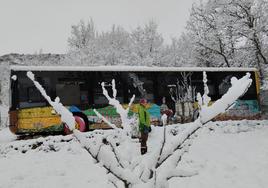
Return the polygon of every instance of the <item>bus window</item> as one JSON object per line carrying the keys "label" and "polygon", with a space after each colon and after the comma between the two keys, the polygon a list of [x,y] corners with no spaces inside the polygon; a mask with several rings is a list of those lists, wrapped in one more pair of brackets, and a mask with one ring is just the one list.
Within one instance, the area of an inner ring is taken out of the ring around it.
{"label": "bus window", "polygon": [[[42,106],[46,106],[46,101],[44,98],[29,79],[25,77],[22,77],[18,79],[19,98],[19,106],[20,108],[37,107]],[[48,88],[46,86],[45,81],[39,78],[37,78],[43,85],[46,90],[48,90]]]}
{"label": "bus window", "polygon": [[43,96],[41,94],[36,88],[35,86],[31,86],[33,87],[28,87],[27,90],[27,101],[30,103],[41,102],[45,102],[45,100]]}
{"label": "bus window", "polygon": [[71,105],[79,105],[80,103],[80,88],[78,84],[56,84],[56,93],[57,95],[60,99],[63,104],[68,106]]}
{"label": "bus window", "polygon": [[219,86],[219,94],[222,95],[226,93],[231,86],[231,81],[232,75],[229,75],[225,77],[219,85],[218,88]]}

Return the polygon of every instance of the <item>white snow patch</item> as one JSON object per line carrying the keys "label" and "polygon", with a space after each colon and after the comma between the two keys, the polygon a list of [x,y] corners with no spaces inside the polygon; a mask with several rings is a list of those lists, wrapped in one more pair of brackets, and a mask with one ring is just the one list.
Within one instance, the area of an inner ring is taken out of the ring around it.
{"label": "white snow patch", "polygon": [[3,127],[7,127],[9,115],[8,117],[8,110],[9,110],[8,106],[2,105],[0,105],[0,128]]}
{"label": "white snow patch", "polygon": [[[225,188],[264,188],[268,183],[267,175],[268,173],[268,152],[267,148],[268,142],[268,121],[252,121],[244,120],[242,121],[210,122],[205,128],[200,130],[199,136],[195,140],[189,151],[182,159],[180,174],[187,175],[190,173],[199,172],[195,176],[184,178],[173,178],[169,180],[169,188],[183,187],[192,188],[206,188],[210,187]],[[108,180],[107,171],[102,168],[100,164],[96,164],[87,152],[81,148],[76,139],[69,142],[62,143],[61,140],[67,140],[73,137],[69,136],[54,136],[29,140],[22,140],[11,143],[0,143],[0,183],[0,187],[21,188],[37,187],[40,188],[51,187],[60,188],[83,187],[114,187]],[[137,163],[141,163],[139,152],[139,143],[133,140],[133,145],[120,144],[120,152],[125,152],[130,159],[136,159]],[[153,152],[158,145],[161,137],[163,133],[160,127],[152,127],[152,132],[149,137],[148,142],[149,149],[147,155]],[[23,145],[29,145],[34,142],[42,141],[46,143],[41,150],[28,150],[25,154],[18,151],[11,152],[10,148],[10,144],[19,148]],[[166,127],[168,132],[175,128],[180,135],[187,128],[187,124],[179,124]],[[108,135],[113,131],[96,131],[95,136],[101,137],[102,133]],[[52,145],[59,149],[57,152],[44,150]],[[9,148],[9,152],[2,156],[1,150],[5,148]],[[79,133],[82,135],[92,136],[92,133]],[[85,142],[93,147],[96,143]],[[114,158],[111,159],[109,165],[113,165]],[[132,176],[128,172],[123,176]],[[109,156],[101,156],[110,160]],[[120,188],[124,186],[117,182]],[[103,150],[108,147],[105,144]],[[172,173],[178,173],[178,171],[172,171]],[[244,129],[248,131],[240,131]],[[151,187],[149,183],[147,187]]]}
{"label": "white snow patch", "polygon": [[5,128],[1,130],[0,131],[0,143],[5,143],[13,141],[17,139],[17,136],[15,135],[11,132],[10,132],[9,128]]}
{"label": "white snow patch", "polygon": [[225,122],[221,122],[209,123],[214,128],[213,130],[203,129],[195,140],[190,150],[190,152],[185,155],[181,167],[188,169],[193,169],[199,171],[198,175],[188,178],[174,178],[169,181],[170,188],[184,187],[191,188],[206,188],[210,187],[225,188],[262,188],[267,187],[268,183],[267,175],[268,173],[268,151],[267,147],[268,143],[268,121],[229,121]]}
{"label": "white snow patch", "polygon": [[17,76],[15,75],[14,75],[10,78],[15,81],[17,80]]}

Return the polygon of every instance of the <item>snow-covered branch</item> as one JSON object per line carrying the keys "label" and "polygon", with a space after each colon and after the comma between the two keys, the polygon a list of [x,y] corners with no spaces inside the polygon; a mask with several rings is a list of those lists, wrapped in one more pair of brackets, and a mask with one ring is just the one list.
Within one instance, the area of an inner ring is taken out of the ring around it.
{"label": "snow-covered branch", "polygon": [[188,171],[184,170],[174,169],[175,170],[171,170],[168,175],[167,177],[167,181],[168,180],[175,177],[190,177],[198,174],[198,172],[194,171]]}
{"label": "snow-covered branch", "polygon": [[[239,80],[233,77],[231,82],[232,86],[225,95],[210,106],[208,106],[209,100],[208,102],[209,97],[207,96],[208,92],[208,89],[205,83],[206,83],[206,79],[204,79],[204,82],[205,92],[203,96],[203,100],[200,112],[200,118],[195,121],[194,123],[190,123],[189,127],[183,136],[176,138],[178,139],[173,146],[171,145],[170,144],[171,148],[166,147],[168,148],[166,154],[164,154],[159,162],[161,163],[162,162],[168,158],[168,156],[171,156],[174,151],[180,148],[185,141],[195,132],[203,125],[221,113],[225,112],[236,100],[246,92],[251,84],[252,80],[250,79],[250,75],[248,72],[244,77]],[[206,78],[205,74],[204,72],[204,77]]]}
{"label": "snow-covered branch", "polygon": [[[224,112],[241,96],[247,91],[252,81],[250,78],[250,74],[246,74],[243,78],[239,79],[233,78],[231,82],[232,86],[224,96],[213,104],[209,106],[210,99],[208,96],[209,91],[208,91],[206,75],[204,72],[204,94],[202,97],[199,93],[200,117],[194,122],[185,124],[185,129],[178,134],[172,134],[170,129],[174,129],[174,125],[166,126],[156,129],[162,129],[162,139],[158,143],[158,148],[142,156],[137,153],[134,156],[130,154],[133,152],[133,148],[139,148],[139,144],[132,140],[127,136],[125,131],[117,131],[120,129],[114,129],[104,133],[95,135],[90,139],[83,134],[76,131],[75,134],[78,139],[83,146],[95,160],[99,163],[110,173],[116,178],[124,183],[125,187],[133,187],[138,188],[146,186],[149,187],[168,187],[168,180],[173,177],[188,177],[198,174],[194,171],[186,171],[177,168],[177,167],[186,151],[187,153],[198,130],[205,124],[220,113]],[[122,107],[116,99],[115,100],[116,94],[115,86],[113,86],[113,99],[109,95],[103,84],[104,93],[109,101],[110,104],[112,104],[120,110]],[[123,150],[124,147],[129,149],[127,150]],[[153,129],[152,134],[156,134]],[[115,180],[113,178],[113,184],[115,184]]]}
{"label": "snow-covered branch", "polygon": [[243,96],[250,86],[252,82],[252,80],[250,78],[250,73],[247,73],[245,76],[238,80],[236,77],[231,78],[231,82],[232,86],[229,89],[226,94],[223,95],[221,99],[218,100],[210,106],[203,106],[201,112],[200,110],[200,115],[201,119],[200,120],[203,124],[209,121],[218,115],[226,111],[229,107],[233,105],[236,100],[240,97]]}
{"label": "snow-covered branch", "polygon": [[[207,96],[208,92],[208,88],[206,84],[207,80],[204,72],[204,89],[205,93],[201,99],[201,112],[202,116],[198,118],[195,122],[189,123],[183,133],[170,138],[161,144],[160,155],[157,157],[153,157],[152,160],[158,159],[156,161],[151,163],[149,169],[157,171],[156,172],[157,179],[169,179],[166,175],[166,169],[175,168],[181,159],[183,154],[188,151],[188,148],[191,144],[191,140],[195,133],[205,124],[220,113],[225,111],[227,109],[241,96],[246,92],[252,81],[250,78],[250,74],[248,74],[239,80],[235,78],[232,79],[232,86],[224,96],[212,105],[208,107],[209,99],[211,99]],[[155,152],[158,154],[160,152]]]}
{"label": "snow-covered branch", "polygon": [[60,100],[57,96],[53,102],[50,97],[47,94],[45,90],[40,83],[35,80],[35,77],[33,73],[29,71],[27,74],[28,78],[30,78],[36,87],[40,92],[42,95],[53,108],[57,113],[61,115],[61,120],[66,123],[70,130],[74,130],[75,128],[75,120],[71,112],[60,103]]}
{"label": "snow-covered branch", "polygon": [[[120,180],[124,183],[125,187],[129,187],[129,185],[133,185],[140,182],[140,181],[137,175],[131,173],[131,171],[125,165],[116,148],[116,143],[113,143],[113,139],[108,137],[111,136],[114,138],[116,137],[119,138],[121,133],[123,132],[119,131],[112,130],[110,135],[108,134],[94,134],[94,131],[91,136],[87,138],[84,134],[76,130],[74,130],[74,134],[75,136],[81,144],[96,162],[101,164],[107,171],[107,173],[111,173],[113,175],[119,180]],[[93,139],[94,140],[89,140],[89,139]]]}
{"label": "snow-covered branch", "polygon": [[116,125],[111,123],[112,122],[110,122],[103,116],[95,109],[92,111],[94,111],[96,115],[100,118],[107,124],[112,128],[115,129],[117,129]]}
{"label": "snow-covered branch", "polygon": [[[108,92],[105,87],[105,83],[103,81],[101,84],[103,92],[103,94],[107,99],[108,100],[110,105],[114,106],[116,108],[116,112],[119,114],[122,121],[122,126],[125,131],[130,132],[131,129],[129,119],[128,117],[129,109],[133,102],[135,98],[135,95],[133,95],[129,103],[127,108],[125,110],[124,108],[116,98],[117,96],[117,91],[115,85],[115,81],[113,78],[112,83],[113,98],[110,97],[108,93]],[[111,125],[111,123],[108,124]]]}

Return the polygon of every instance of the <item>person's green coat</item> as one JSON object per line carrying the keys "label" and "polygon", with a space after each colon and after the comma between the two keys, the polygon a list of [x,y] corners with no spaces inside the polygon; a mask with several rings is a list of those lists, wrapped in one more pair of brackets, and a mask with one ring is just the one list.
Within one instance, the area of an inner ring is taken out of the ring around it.
{"label": "person's green coat", "polygon": [[146,108],[142,105],[139,105],[138,108],[139,124],[139,129],[141,132],[145,132],[144,131],[149,129],[150,127],[150,115]]}

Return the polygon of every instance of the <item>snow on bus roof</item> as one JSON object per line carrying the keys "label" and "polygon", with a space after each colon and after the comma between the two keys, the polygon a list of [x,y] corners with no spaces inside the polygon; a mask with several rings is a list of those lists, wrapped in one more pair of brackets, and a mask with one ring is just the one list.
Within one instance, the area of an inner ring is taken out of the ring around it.
{"label": "snow on bus roof", "polygon": [[26,66],[16,65],[12,65],[11,64],[10,69],[14,71],[108,71],[117,71],[124,72],[128,71],[135,72],[158,72],[162,71],[167,72],[188,71],[191,72],[206,71],[211,72],[232,71],[257,71],[257,69],[256,68],[252,68],[230,67],[179,67],[171,67],[143,66],[117,66],[119,65],[113,66]]}

